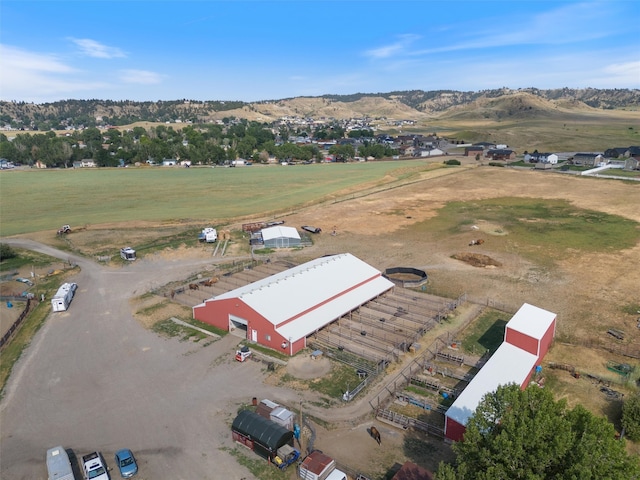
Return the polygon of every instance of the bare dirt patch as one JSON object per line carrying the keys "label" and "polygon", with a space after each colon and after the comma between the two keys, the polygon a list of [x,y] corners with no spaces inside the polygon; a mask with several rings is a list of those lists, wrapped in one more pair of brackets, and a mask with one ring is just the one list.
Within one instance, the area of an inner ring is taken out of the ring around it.
{"label": "bare dirt patch", "polygon": [[463,253],[465,252],[452,255],[452,258],[459,260],[475,267],[492,268],[499,267],[503,265],[501,263],[486,255],[481,254],[469,253]]}
{"label": "bare dirt patch", "polygon": [[191,309],[183,305],[172,302],[167,298],[153,295],[143,297],[139,297],[130,301],[134,316],[145,328],[150,328],[156,323],[174,317],[187,319],[191,317]]}
{"label": "bare dirt patch", "polygon": [[290,359],[287,364],[287,373],[298,379],[308,380],[321,377],[329,373],[331,369],[331,361],[327,358],[321,357],[313,359],[309,356],[298,356]]}

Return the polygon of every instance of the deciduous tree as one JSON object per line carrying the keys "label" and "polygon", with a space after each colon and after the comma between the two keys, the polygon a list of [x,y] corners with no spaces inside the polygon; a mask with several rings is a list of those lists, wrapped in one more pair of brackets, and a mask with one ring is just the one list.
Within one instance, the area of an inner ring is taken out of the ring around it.
{"label": "deciduous tree", "polygon": [[581,406],[569,409],[563,400],[556,402],[548,390],[532,387],[522,390],[517,385],[501,386],[494,392],[486,395],[468,422],[464,440],[453,447],[457,455],[456,465],[440,465],[437,479],[478,480],[594,480],[598,479],[623,480],[640,479],[640,465],[637,459],[629,457],[625,451],[623,441],[616,440],[613,425],[603,418],[596,417]]}

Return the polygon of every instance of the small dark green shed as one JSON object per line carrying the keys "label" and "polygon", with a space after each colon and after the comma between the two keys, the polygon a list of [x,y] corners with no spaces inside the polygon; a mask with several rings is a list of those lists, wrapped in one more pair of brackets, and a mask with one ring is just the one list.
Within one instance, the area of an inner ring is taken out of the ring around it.
{"label": "small dark green shed", "polygon": [[293,432],[278,424],[261,416],[254,412],[249,410],[243,410],[237,415],[232,424],[232,436],[234,440],[248,447],[265,459],[272,460],[279,448],[286,444],[293,446]]}

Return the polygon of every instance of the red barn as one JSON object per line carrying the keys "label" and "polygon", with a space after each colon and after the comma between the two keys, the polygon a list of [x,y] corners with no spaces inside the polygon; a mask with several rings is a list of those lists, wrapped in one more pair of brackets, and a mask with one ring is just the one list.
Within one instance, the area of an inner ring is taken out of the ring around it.
{"label": "red barn", "polygon": [[239,330],[248,340],[292,355],[306,347],[306,338],[328,324],[392,288],[394,284],[383,277],[381,272],[350,254],[340,254],[319,258],[264,279],[209,299],[193,308],[193,318],[228,331]]}
{"label": "red barn", "polygon": [[495,391],[499,386],[514,383],[524,388],[528,385],[535,368],[547,352],[555,334],[556,314],[525,303],[506,325],[505,340],[445,413],[445,437],[454,441],[462,441],[468,419],[473,415],[479,403],[486,394]]}
{"label": "red barn", "polygon": [[539,364],[548,351],[555,335],[556,323],[556,314],[525,303],[506,325],[505,334],[505,342],[516,346],[536,356]]}

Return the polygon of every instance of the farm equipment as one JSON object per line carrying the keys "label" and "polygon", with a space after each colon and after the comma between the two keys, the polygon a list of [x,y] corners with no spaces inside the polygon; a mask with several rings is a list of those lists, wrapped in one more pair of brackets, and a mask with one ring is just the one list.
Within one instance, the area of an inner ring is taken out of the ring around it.
{"label": "farm equipment", "polygon": [[71,232],[71,228],[70,225],[64,225],[57,231],[57,235],[62,235],[67,234]]}
{"label": "farm equipment", "polygon": [[237,350],[235,355],[235,359],[240,362],[244,362],[246,360],[250,357],[252,353],[249,348],[250,347],[244,346],[242,346],[240,350]]}
{"label": "farm equipment", "polygon": [[288,445],[284,445],[278,449],[277,454],[274,458],[273,462],[279,469],[284,470],[290,465],[296,462],[300,456],[300,452],[294,448]]}
{"label": "farm equipment", "polygon": [[625,336],[625,332],[615,329],[612,328],[607,331],[608,334],[619,340],[624,340]]}
{"label": "farm equipment", "polygon": [[618,374],[619,375],[627,379],[634,371],[635,367],[625,363],[619,364],[615,362],[609,361],[607,363],[607,369]]}
{"label": "farm equipment", "polygon": [[303,230],[316,234],[321,233],[321,228],[306,225],[301,227]]}

